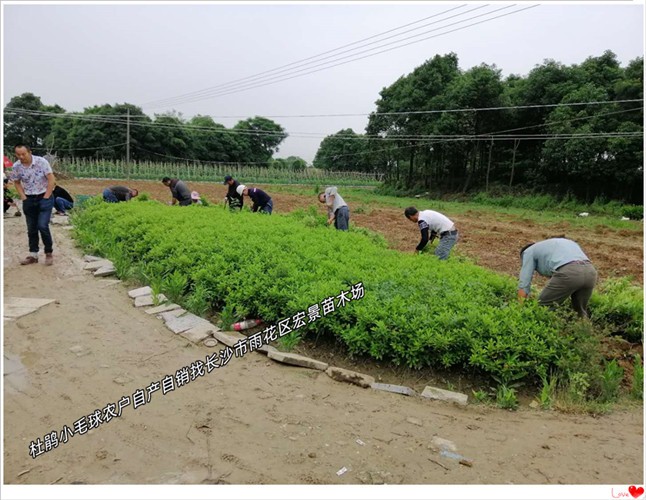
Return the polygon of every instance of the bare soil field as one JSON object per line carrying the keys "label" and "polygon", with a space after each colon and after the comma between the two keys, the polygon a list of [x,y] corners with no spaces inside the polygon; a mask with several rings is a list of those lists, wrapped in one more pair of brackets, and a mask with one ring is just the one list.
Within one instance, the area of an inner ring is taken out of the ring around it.
{"label": "bare soil field", "polygon": [[[129,404],[120,416],[74,437],[32,460],[29,454],[30,442],[96,411],[135,393],[220,349],[195,345],[166,329],[162,321],[133,306],[124,283],[111,284],[83,270],[82,252],[75,247],[66,227],[52,224],[55,241],[55,265],[18,265],[27,248],[24,218],[4,218],[4,297],[52,298],[57,301],[14,321],[5,321],[3,338],[4,422],[4,484],[643,484],[643,410],[639,405],[599,417],[522,409],[516,413],[478,405],[464,407],[397,395],[336,382],[322,372],[277,364],[253,352],[164,395],[155,391],[147,403],[135,409]],[[391,232],[402,234],[401,245],[414,245],[417,236],[414,226],[386,209],[371,215],[376,231],[380,218],[391,220]],[[74,194],[96,194],[115,181],[69,181],[63,185]],[[313,204],[306,196],[276,196],[277,211]],[[169,191],[160,183],[129,182],[165,202]],[[471,467],[441,454],[440,439],[452,441],[457,453],[470,460]],[[194,186],[213,200],[223,198],[224,185]],[[470,222],[456,219],[467,234]],[[434,381],[419,379],[416,388]],[[382,383],[398,383],[384,375]],[[461,242],[466,254],[470,239]],[[362,226],[361,214],[353,220]]]}

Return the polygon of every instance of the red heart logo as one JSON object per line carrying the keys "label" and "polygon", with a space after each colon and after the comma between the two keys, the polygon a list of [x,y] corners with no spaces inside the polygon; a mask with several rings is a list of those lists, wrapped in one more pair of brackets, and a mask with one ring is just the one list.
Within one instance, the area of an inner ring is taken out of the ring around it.
{"label": "red heart logo", "polygon": [[637,498],[640,496],[644,493],[644,488],[642,487],[630,486],[628,489],[629,493],[634,497],[632,498]]}

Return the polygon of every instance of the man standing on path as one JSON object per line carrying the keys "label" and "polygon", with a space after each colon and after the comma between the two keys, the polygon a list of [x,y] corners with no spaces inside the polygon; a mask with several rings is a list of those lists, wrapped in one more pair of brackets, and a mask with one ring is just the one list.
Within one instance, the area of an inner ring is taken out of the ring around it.
{"label": "man standing on path", "polygon": [[32,155],[30,147],[25,145],[19,145],[14,148],[18,160],[13,166],[11,177],[23,203],[23,209],[27,225],[29,248],[30,255],[21,261],[21,265],[33,264],[38,262],[39,244],[39,232],[44,246],[45,256],[45,265],[53,265],[53,242],[49,226],[51,216],[54,205],[53,191],[55,186],[55,179],[52,169],[47,160],[41,157]]}
{"label": "man standing on path", "polygon": [[522,267],[520,273],[518,289],[518,299],[522,302],[529,295],[531,283],[534,271],[546,277],[551,278],[540,294],[538,300],[541,305],[549,305],[560,304],[570,297],[573,310],[581,317],[588,318],[587,306],[597,279],[597,271],[579,245],[571,240],[563,238],[552,238],[536,243],[531,243],[522,248],[520,252]]}
{"label": "man standing on path", "polygon": [[168,177],[164,177],[161,182],[170,189],[172,196],[172,200],[171,204],[174,205],[179,202],[179,206],[187,206],[192,205],[191,192],[184,182],[176,178],[172,179]]}
{"label": "man standing on path", "polygon": [[240,185],[240,183],[229,175],[224,178],[224,184],[229,186],[225,199],[225,203],[228,203],[231,211],[237,209],[242,210],[243,206],[243,196],[237,193],[237,189]]}
{"label": "man standing on path", "polygon": [[434,253],[440,260],[444,260],[448,259],[452,247],[457,243],[458,237],[458,232],[453,222],[441,213],[430,210],[419,211],[412,206],[405,209],[404,215],[411,221],[417,223],[421,233],[421,239],[416,248],[416,252],[421,252],[429,242],[432,243],[439,234],[440,241]]}
{"label": "man standing on path", "polygon": [[246,195],[250,197],[253,202],[252,212],[260,211],[262,213],[271,214],[273,209],[273,203],[271,197],[264,191],[258,188],[248,188],[243,185],[239,185],[236,192],[241,195]]}
{"label": "man standing on path", "polygon": [[126,202],[138,195],[138,189],[132,189],[122,186],[113,186],[106,188],[103,192],[103,197],[104,201],[111,203]]}
{"label": "man standing on path", "polygon": [[334,223],[335,228],[338,230],[343,230],[347,231],[349,228],[349,219],[350,215],[348,206],[339,194],[336,186],[332,186],[327,188],[318,195],[319,201],[327,206],[328,214],[328,225]]}

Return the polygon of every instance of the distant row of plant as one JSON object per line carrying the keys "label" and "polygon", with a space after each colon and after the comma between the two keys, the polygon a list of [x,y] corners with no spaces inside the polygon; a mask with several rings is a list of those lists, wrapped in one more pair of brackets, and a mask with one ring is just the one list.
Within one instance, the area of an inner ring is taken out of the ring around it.
{"label": "distant row of plant", "polygon": [[60,170],[75,177],[83,178],[138,179],[160,179],[165,176],[173,176],[189,181],[203,181],[222,182],[225,175],[231,175],[235,178],[241,178],[248,182],[269,184],[273,183],[296,184],[323,184],[369,186],[377,186],[381,181],[373,174],[358,172],[332,172],[311,168],[295,170],[281,168],[245,166],[233,163],[227,164],[214,164],[140,161],[127,163],[119,160],[99,160],[79,158],[59,160]]}
{"label": "distant row of plant", "polygon": [[[505,208],[515,208],[540,211],[549,210],[567,212],[577,214],[586,212],[592,215],[603,215],[619,217],[627,217],[633,220],[643,220],[643,205],[635,205],[625,204],[619,201],[600,198],[589,204],[584,203],[569,195],[559,197],[549,194],[533,194],[525,192],[512,191],[508,189],[496,189],[489,193],[481,192],[459,195],[445,195],[440,197],[444,201],[458,201]],[[434,193],[427,194],[418,188],[412,189],[406,188],[398,189],[388,185],[381,185],[375,190],[375,194],[401,196],[420,196],[424,198],[437,199]]]}
{"label": "distant row of plant", "polygon": [[[440,369],[457,369],[472,375],[484,375],[513,393],[515,383],[534,385],[558,372],[565,383],[575,377],[586,378],[586,395],[598,397],[601,381],[598,335],[530,300],[522,306],[515,301],[515,281],[454,257],[449,262],[388,250],[382,238],[362,229],[345,233],[331,230],[315,209],[268,217],[246,212],[233,213],[212,207],[169,207],[150,200],[110,205],[92,198],[74,218],[75,236],[85,249],[111,258],[121,278],[143,281],[196,314],[222,313],[231,320],[258,317],[270,323],[303,310],[361,281],[365,286],[365,297],[301,329],[304,333],[334,336],[346,345],[349,352],[416,368],[428,366]],[[623,300],[631,302],[618,316],[612,299],[600,294],[593,303],[600,320],[596,329],[636,337],[643,327],[643,306],[637,292],[625,283]],[[284,341],[294,345],[301,333],[288,335]]]}

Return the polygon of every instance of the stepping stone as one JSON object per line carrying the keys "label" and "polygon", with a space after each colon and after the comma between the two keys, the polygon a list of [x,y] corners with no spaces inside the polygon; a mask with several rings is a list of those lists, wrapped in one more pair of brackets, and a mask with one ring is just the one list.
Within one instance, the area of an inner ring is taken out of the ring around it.
{"label": "stepping stone", "polygon": [[134,298],[146,295],[152,295],[152,290],[150,286],[145,286],[140,288],[134,289],[129,291],[128,294],[129,297],[134,299]]}
{"label": "stepping stone", "polygon": [[297,354],[282,352],[275,350],[273,351],[269,350],[266,355],[271,359],[282,363],[287,364],[325,371],[330,366],[326,363],[303,356]]}
{"label": "stepping stone", "polygon": [[213,329],[213,326],[207,321],[200,317],[190,313],[182,316],[169,318],[164,325],[175,333],[178,334],[199,326],[207,326]]}
{"label": "stepping stone", "polygon": [[26,298],[16,297],[5,297],[4,302],[4,308],[3,315],[5,318],[16,319],[34,312],[40,308],[55,301],[55,299]]}
{"label": "stepping stone", "polygon": [[101,277],[110,276],[116,274],[116,268],[111,264],[100,268],[96,271],[92,274],[97,277]]}
{"label": "stepping stone", "polygon": [[157,314],[157,318],[161,319],[165,322],[182,315],[188,312],[184,309],[180,307],[180,308],[164,312]]}
{"label": "stepping stone", "polygon": [[97,270],[101,268],[109,265],[113,265],[111,261],[107,259],[99,259],[101,260],[92,261],[84,265],[84,270]]}
{"label": "stepping stone", "polygon": [[234,347],[234,346],[239,340],[243,340],[247,338],[246,336],[233,332],[225,332],[218,329],[213,333],[213,337],[220,342],[230,347]]}
{"label": "stepping stone", "polygon": [[102,257],[98,257],[90,255],[84,255],[83,260],[86,262],[94,262],[104,260],[106,260]]}
{"label": "stepping stone", "polygon": [[468,401],[468,396],[465,394],[455,392],[441,389],[429,386],[426,386],[421,396],[425,398],[444,401],[456,403],[463,406],[466,406]]}
{"label": "stepping stone", "polygon": [[374,377],[356,372],[337,367],[330,367],[326,370],[326,374],[335,380],[354,384],[364,388],[372,387],[370,386],[375,383]]}
{"label": "stepping stone", "polygon": [[267,355],[270,351],[274,352],[278,352],[278,350],[274,347],[270,345],[262,345],[261,347],[254,349],[254,352],[259,352],[263,353]]}
{"label": "stepping stone", "polygon": [[182,307],[176,304],[172,303],[170,304],[165,304],[150,308],[145,311],[148,314],[157,314],[175,310],[180,308]]}
{"label": "stepping stone", "polygon": [[187,339],[196,344],[208,338],[212,338],[213,330],[213,325],[209,324],[201,324],[186,331],[180,333],[181,336]]}
{"label": "stepping stone", "polygon": [[374,383],[370,386],[374,389],[389,392],[410,396],[415,396],[418,394],[414,390],[408,387],[404,386],[378,383]]}
{"label": "stepping stone", "polygon": [[[135,298],[134,305],[136,307],[152,306],[155,305],[154,298],[152,295],[143,295]],[[159,294],[157,297],[157,304],[163,304],[167,299],[165,295]]]}

